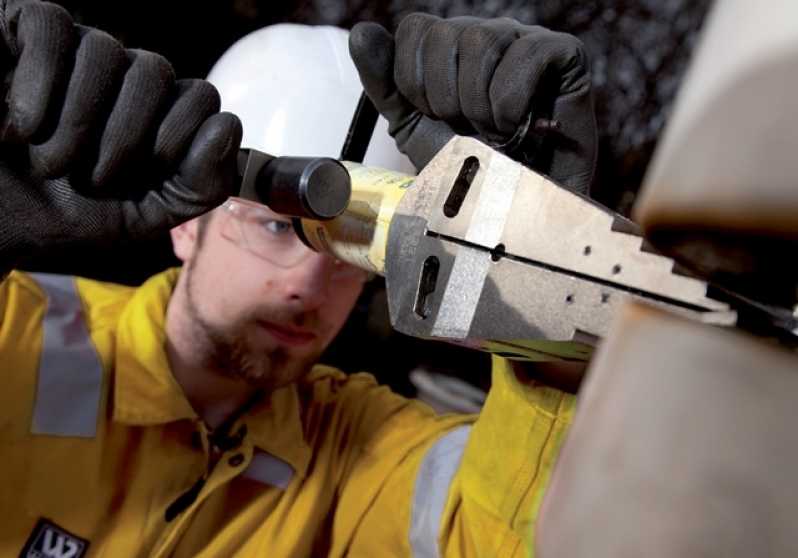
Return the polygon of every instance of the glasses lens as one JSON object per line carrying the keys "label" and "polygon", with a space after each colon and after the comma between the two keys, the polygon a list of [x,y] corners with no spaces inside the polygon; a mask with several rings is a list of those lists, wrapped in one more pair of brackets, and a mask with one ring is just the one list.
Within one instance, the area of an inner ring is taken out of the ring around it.
{"label": "glasses lens", "polygon": [[224,205],[224,209],[228,212],[227,219],[222,232],[225,237],[259,257],[282,267],[291,267],[296,265],[312,252],[305,246],[295,233],[290,218],[276,214],[264,206],[249,203],[243,200],[230,199]]}
{"label": "glasses lens", "polygon": [[[290,219],[275,213],[264,206],[236,198],[231,198],[222,206],[227,213],[221,233],[224,237],[258,257],[281,267],[289,268],[297,265],[314,252],[297,237]],[[334,259],[330,278],[334,281],[366,281],[370,274],[362,269],[337,259]]]}

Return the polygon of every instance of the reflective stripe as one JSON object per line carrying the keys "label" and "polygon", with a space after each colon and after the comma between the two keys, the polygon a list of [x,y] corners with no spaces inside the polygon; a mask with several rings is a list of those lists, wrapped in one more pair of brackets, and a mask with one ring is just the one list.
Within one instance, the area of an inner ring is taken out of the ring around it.
{"label": "reflective stripe", "polygon": [[58,436],[95,437],[101,397],[102,375],[102,365],[90,338],[84,317],[82,305],[73,277],[37,273],[30,275],[49,297],[43,322],[43,342],[31,428],[31,433]]}
{"label": "reflective stripe", "polygon": [[456,339],[464,339],[468,336],[487,276],[492,263],[490,253],[466,246],[458,246],[454,262],[431,334],[432,337]]}
{"label": "reflective stripe", "polygon": [[244,477],[285,490],[293,478],[294,472],[293,468],[286,462],[266,452],[256,452],[249,465],[242,474]]}
{"label": "reflective stripe", "polygon": [[[488,252],[459,246],[455,258],[432,331],[432,336],[464,340],[468,335],[492,261]],[[478,199],[465,236],[466,241],[492,250],[501,240],[504,229],[521,176],[521,166],[509,158],[498,154],[491,157]]]}
{"label": "reflective stripe", "polygon": [[439,529],[451,482],[459,466],[466,443],[471,429],[469,425],[457,428],[442,436],[427,452],[417,474],[413,503],[409,536],[411,549],[415,558],[434,558],[440,556],[438,545]]}

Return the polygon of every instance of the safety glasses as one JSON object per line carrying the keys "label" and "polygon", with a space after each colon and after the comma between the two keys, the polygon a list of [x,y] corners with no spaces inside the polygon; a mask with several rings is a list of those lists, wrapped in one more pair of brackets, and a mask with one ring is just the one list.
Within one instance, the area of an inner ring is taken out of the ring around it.
{"label": "safety glasses", "polygon": [[[231,197],[222,205],[223,219],[221,233],[223,237],[255,256],[282,268],[293,268],[315,253],[303,243],[296,234],[290,218],[275,213],[263,205],[238,198]],[[331,279],[338,281],[361,279],[365,281],[368,276],[367,272],[340,260],[334,259]]]}

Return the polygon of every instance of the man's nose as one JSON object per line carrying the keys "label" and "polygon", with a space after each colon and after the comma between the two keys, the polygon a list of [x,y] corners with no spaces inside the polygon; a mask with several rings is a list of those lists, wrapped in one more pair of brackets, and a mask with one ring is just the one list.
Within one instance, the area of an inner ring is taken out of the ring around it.
{"label": "man's nose", "polygon": [[330,278],[334,265],[334,260],[328,256],[316,252],[312,252],[298,264],[287,269],[283,277],[284,281],[282,289],[287,299],[302,305],[303,309],[315,308],[324,303],[329,295]]}

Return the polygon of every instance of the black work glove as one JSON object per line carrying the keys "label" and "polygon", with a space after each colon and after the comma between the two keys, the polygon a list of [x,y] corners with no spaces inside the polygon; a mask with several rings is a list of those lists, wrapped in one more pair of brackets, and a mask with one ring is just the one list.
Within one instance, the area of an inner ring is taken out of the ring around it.
{"label": "black work glove", "polygon": [[214,87],[203,80],[175,80],[174,71],[165,58],[151,52],[124,49],[118,41],[98,30],[75,25],[69,14],[58,5],[32,0],[0,0],[0,67],[4,76],[2,95],[7,101],[0,125],[0,275],[28,254],[77,246],[107,246],[152,236],[219,205],[232,191],[241,132],[240,121],[232,114],[219,113],[220,99]]}
{"label": "black work glove", "polygon": [[[373,23],[360,23],[353,28],[349,38],[350,51],[367,94],[389,123],[389,130],[401,151],[408,155],[418,169],[423,168],[454,134],[473,135],[574,191],[587,194],[595,168],[597,137],[587,56],[580,41],[571,35],[553,32],[539,26],[527,26],[508,18],[486,20],[467,17],[444,20],[427,14],[411,14],[400,23],[394,39],[383,27]],[[551,129],[553,120],[560,128]]]}

